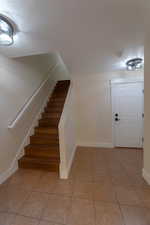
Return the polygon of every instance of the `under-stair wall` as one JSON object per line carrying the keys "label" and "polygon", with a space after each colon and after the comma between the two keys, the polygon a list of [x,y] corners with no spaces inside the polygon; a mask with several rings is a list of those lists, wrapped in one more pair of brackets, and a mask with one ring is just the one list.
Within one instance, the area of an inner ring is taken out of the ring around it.
{"label": "under-stair wall", "polygon": [[[0,141],[1,145],[0,150],[0,183],[4,182],[18,167],[18,159],[23,153],[24,147],[27,143],[32,132],[33,128],[36,124],[39,116],[43,109],[47,99],[55,84],[58,79],[68,79],[68,73],[65,67],[57,54],[51,54],[49,55],[45,55],[25,57],[16,59],[9,59],[3,56],[0,56],[0,87],[1,91],[0,102]],[[31,98],[31,102],[19,120],[13,124],[17,116],[26,104]]]}
{"label": "under-stair wall", "polygon": [[73,86],[73,82],[72,81],[67,95],[67,96],[62,114],[59,125],[59,135],[60,155],[60,178],[63,179],[67,179],[69,176],[69,174],[74,156],[76,149],[77,145],[76,147],[77,140],[76,139],[76,134],[75,107],[75,95]]}

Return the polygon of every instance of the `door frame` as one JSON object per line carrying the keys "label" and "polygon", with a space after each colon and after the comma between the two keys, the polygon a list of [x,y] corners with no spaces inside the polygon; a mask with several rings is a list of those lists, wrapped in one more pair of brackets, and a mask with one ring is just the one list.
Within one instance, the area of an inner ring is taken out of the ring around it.
{"label": "door frame", "polygon": [[[113,111],[114,113],[113,105],[114,107],[113,100],[113,96],[112,92],[113,94],[112,90],[115,85],[120,84],[128,84],[135,83],[139,83],[143,84],[143,91],[144,89],[144,80],[136,81],[120,81],[110,80],[110,87],[111,103],[111,110],[112,126],[112,141],[113,147],[116,147],[115,142],[115,125]],[[143,122],[141,132],[141,136],[142,134],[144,139],[144,120]],[[143,114],[144,112],[144,91],[143,93]],[[143,148],[143,142],[141,139],[141,148]]]}

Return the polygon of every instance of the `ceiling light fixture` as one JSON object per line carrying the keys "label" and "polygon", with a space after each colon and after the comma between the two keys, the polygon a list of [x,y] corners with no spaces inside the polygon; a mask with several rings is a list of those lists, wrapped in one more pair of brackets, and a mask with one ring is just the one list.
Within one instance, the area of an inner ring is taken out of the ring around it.
{"label": "ceiling light fixture", "polygon": [[12,25],[5,17],[0,15],[0,45],[3,46],[8,46],[12,45],[14,41],[13,40],[14,30]]}
{"label": "ceiling light fixture", "polygon": [[132,59],[131,59],[126,62],[127,70],[128,70],[132,71],[141,69],[143,66],[143,62],[144,62],[142,58],[134,58]]}

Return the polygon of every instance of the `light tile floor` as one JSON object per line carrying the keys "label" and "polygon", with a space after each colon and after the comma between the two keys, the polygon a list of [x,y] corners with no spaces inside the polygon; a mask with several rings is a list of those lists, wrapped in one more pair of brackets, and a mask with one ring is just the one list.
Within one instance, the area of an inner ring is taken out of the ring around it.
{"label": "light tile floor", "polygon": [[19,170],[0,187],[0,225],[150,225],[150,188],[142,178],[142,150],[126,149],[110,149],[88,148],[78,148],[73,164],[69,179],[67,180],[59,180],[58,175],[54,173],[31,170]]}

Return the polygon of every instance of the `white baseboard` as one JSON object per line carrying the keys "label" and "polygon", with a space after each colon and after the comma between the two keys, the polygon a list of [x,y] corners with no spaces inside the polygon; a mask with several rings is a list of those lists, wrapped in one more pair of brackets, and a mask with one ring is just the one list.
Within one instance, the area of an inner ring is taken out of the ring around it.
{"label": "white baseboard", "polygon": [[108,142],[109,143],[105,142],[98,142],[100,143],[96,142],[78,142],[77,145],[79,147],[90,147],[105,148],[114,148],[114,145],[113,144]]}
{"label": "white baseboard", "polygon": [[4,183],[13,173],[17,171],[18,167],[18,161],[24,154],[24,147],[29,144],[30,137],[33,133],[35,125],[36,126],[39,119],[43,110],[46,105],[50,95],[51,95],[52,92],[55,86],[56,82],[55,82],[51,88],[50,92],[48,94],[45,99],[45,100],[40,108],[40,109],[34,119],[31,125],[20,146],[15,157],[10,166],[6,171],[1,174],[0,175],[0,184]]}
{"label": "white baseboard", "polygon": [[6,171],[1,173],[0,176],[0,184],[4,183],[8,178],[18,170],[18,162],[17,161],[13,161],[13,162],[10,167],[10,168],[6,170]]}
{"label": "white baseboard", "polygon": [[75,154],[77,146],[75,145],[73,149],[72,154],[68,163],[68,164],[67,168],[62,168],[60,163],[60,179],[68,179],[71,168]]}
{"label": "white baseboard", "polygon": [[150,175],[143,167],[143,177],[148,184],[150,185]]}
{"label": "white baseboard", "polygon": [[77,147],[76,144],[73,149],[73,150],[70,160],[68,164],[67,173],[67,177],[68,179],[69,175],[72,165],[76,151]]}

